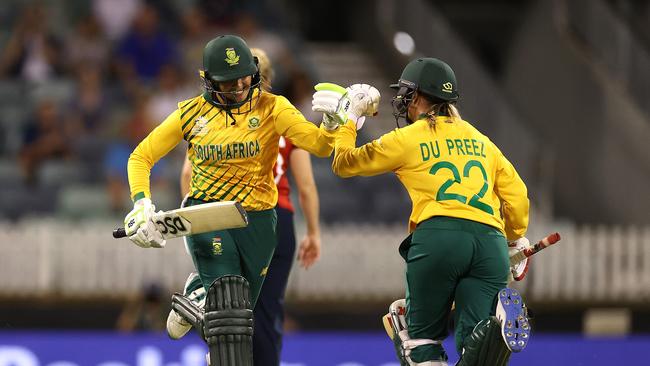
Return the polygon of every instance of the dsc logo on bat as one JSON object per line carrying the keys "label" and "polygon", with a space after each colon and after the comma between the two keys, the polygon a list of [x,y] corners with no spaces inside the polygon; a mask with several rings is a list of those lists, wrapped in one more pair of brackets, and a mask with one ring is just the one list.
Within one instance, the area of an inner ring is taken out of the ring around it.
{"label": "dsc logo on bat", "polygon": [[189,234],[191,229],[190,222],[180,216],[174,215],[170,216],[166,216],[154,217],[154,222],[158,227],[160,231],[163,235],[164,238],[166,234],[177,236],[179,234]]}

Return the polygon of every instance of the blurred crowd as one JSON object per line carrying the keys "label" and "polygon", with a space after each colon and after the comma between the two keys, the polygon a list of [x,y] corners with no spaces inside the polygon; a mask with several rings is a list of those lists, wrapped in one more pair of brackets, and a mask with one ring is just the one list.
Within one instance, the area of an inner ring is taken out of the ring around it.
{"label": "blurred crowd", "polygon": [[[267,27],[260,16],[264,9],[253,1],[210,1],[81,0],[65,2],[64,8],[56,1],[8,2],[0,6],[0,160],[0,217],[14,218],[35,213],[63,213],[83,217],[90,212],[123,214],[129,207],[126,165],[129,154],[138,142],[176,108],[177,103],[201,93],[198,71],[202,65],[202,51],[206,42],[218,35],[232,33],[240,35],[253,47],[259,47],[268,53],[275,70],[272,92],[287,96],[298,108],[309,104],[313,82],[309,68],[293,50],[298,40],[281,29]],[[152,173],[153,192],[169,192],[161,194],[162,206],[176,207],[180,199],[176,185],[186,146],[179,146],[176,151],[157,164]]]}

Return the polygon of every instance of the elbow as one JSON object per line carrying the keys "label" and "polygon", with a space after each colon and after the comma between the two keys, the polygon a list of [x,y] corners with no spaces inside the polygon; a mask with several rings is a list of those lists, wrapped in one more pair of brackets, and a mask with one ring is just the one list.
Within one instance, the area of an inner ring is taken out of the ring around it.
{"label": "elbow", "polygon": [[354,174],[350,174],[349,172],[341,171],[336,171],[335,169],[334,174],[340,177],[341,178],[349,178],[354,176]]}
{"label": "elbow", "polygon": [[181,193],[184,197],[185,194],[189,193],[189,188],[191,184],[191,172],[188,172],[184,171],[181,173],[180,180]]}
{"label": "elbow", "polygon": [[189,182],[191,179],[191,172],[190,170],[186,170],[184,169],[181,173],[181,180],[185,182]]}
{"label": "elbow", "polygon": [[311,202],[318,198],[317,190],[315,184],[310,184],[309,186],[299,187],[298,196],[299,202],[304,203]]}
{"label": "elbow", "polygon": [[334,174],[342,178],[348,178],[354,176],[354,174],[353,174],[342,167],[341,164],[338,164],[336,159],[334,159],[332,166],[332,170]]}
{"label": "elbow", "polygon": [[352,155],[350,150],[344,149],[336,149],[334,155],[332,163],[332,170],[334,174],[342,178],[348,178],[359,175],[363,175],[363,171],[360,169],[360,165],[357,163]]}
{"label": "elbow", "polygon": [[145,166],[149,168],[150,170],[153,165],[154,164],[152,160],[143,154],[141,152],[139,148],[136,148],[130,155],[127,164],[128,167],[137,166]]}
{"label": "elbow", "polygon": [[326,158],[332,155],[333,150],[331,147],[327,146],[326,148],[318,149],[318,150],[313,152],[313,155],[320,158]]}

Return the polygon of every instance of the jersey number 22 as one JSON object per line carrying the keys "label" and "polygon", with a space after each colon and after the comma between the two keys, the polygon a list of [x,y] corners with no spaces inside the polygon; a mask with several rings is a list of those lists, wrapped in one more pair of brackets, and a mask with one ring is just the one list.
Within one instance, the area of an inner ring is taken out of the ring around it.
{"label": "jersey number 22", "polygon": [[453,179],[449,179],[443,183],[437,193],[436,198],[437,201],[451,200],[455,200],[469,205],[492,215],[494,214],[493,208],[480,200],[486,194],[489,184],[488,186],[487,174],[482,164],[476,160],[469,160],[463,168],[463,177],[467,178],[472,168],[477,167],[481,172],[484,180],[483,185],[479,192],[473,195],[467,203],[467,197],[454,193],[447,193],[446,190],[455,183],[462,184],[460,173],[456,166],[450,162],[446,161],[440,161],[433,165],[429,172],[429,174],[435,175],[440,169],[449,169],[453,175]]}

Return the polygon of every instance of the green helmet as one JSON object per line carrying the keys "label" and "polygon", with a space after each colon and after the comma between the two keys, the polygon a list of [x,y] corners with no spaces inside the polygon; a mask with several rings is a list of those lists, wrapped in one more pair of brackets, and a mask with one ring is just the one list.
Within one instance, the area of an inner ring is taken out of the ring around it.
{"label": "green helmet", "polygon": [[415,91],[422,93],[436,100],[447,102],[454,102],[458,100],[459,96],[455,74],[449,65],[439,59],[433,58],[419,58],[406,65],[397,84],[390,85],[392,88],[397,89],[397,93],[392,102],[394,110],[394,115],[397,121],[401,116],[408,121],[408,106],[413,98]]}
{"label": "green helmet", "polygon": [[[203,57],[203,68],[201,75],[205,85],[206,91],[213,104],[226,109],[238,108],[251,99],[254,90],[260,87],[261,83],[257,58],[253,56],[250,49],[244,40],[238,36],[230,35],[223,35],[209,41],[204,48]],[[246,100],[242,102],[228,102],[228,98],[216,98],[217,95],[226,93],[220,92],[217,83],[234,80],[251,75],[252,76],[251,89]]]}
{"label": "green helmet", "polygon": [[253,75],[258,72],[257,64],[247,44],[242,38],[232,35],[223,35],[209,41],[204,48],[203,57],[203,63],[204,71],[209,74],[211,81],[220,82],[238,79],[249,75]]}

